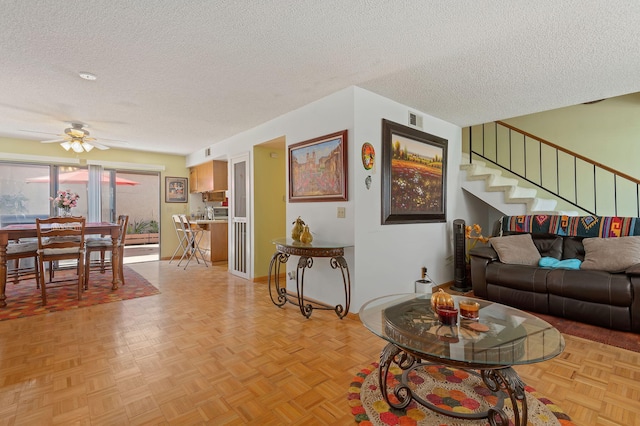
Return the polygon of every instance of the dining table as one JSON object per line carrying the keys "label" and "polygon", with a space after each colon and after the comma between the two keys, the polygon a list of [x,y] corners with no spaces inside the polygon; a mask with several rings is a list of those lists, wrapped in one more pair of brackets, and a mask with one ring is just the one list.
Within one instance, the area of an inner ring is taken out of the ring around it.
{"label": "dining table", "polygon": [[[6,299],[7,265],[7,246],[10,241],[37,237],[37,230],[35,222],[28,224],[15,224],[6,226],[0,228],[0,307],[7,307]],[[85,225],[85,235],[94,235],[111,236],[112,240],[112,259],[118,259],[118,249],[119,226],[117,223],[105,222],[87,222]],[[119,262],[113,260],[112,273],[112,290],[117,290],[119,283]]]}

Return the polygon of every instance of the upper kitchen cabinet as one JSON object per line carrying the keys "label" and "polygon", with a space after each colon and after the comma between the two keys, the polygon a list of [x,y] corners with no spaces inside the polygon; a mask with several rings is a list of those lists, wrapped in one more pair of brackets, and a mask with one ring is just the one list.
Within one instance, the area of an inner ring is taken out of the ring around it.
{"label": "upper kitchen cabinet", "polygon": [[198,192],[197,183],[197,167],[191,167],[189,173],[189,192],[192,193],[196,193]]}
{"label": "upper kitchen cabinet", "polygon": [[202,193],[202,192],[223,191],[227,190],[227,162],[215,160],[190,168],[191,192],[193,193],[197,192]]}

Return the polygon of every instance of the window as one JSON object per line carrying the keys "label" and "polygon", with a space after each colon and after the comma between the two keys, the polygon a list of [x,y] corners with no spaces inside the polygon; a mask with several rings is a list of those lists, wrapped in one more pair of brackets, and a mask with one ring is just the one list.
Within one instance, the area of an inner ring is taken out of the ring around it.
{"label": "window", "polygon": [[[49,178],[50,166],[7,163],[0,163],[0,226],[18,223],[35,223],[35,217],[49,217],[51,208]],[[41,180],[36,180],[45,177]]]}

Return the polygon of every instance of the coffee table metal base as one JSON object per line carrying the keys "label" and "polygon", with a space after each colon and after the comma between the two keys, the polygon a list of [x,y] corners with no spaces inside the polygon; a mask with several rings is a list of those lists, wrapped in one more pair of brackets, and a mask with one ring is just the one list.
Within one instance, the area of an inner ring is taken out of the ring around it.
{"label": "coffee table metal base", "polygon": [[[412,400],[436,412],[452,417],[464,419],[487,419],[491,426],[505,426],[509,425],[509,419],[504,410],[504,399],[505,393],[510,399],[514,414],[514,426],[526,426],[528,418],[525,385],[511,366],[498,366],[487,369],[487,365],[474,365],[466,363],[457,363],[449,360],[435,359],[428,359],[425,363],[422,358],[427,358],[422,354],[414,353],[390,343],[381,351],[379,369],[379,387],[387,404],[396,409],[402,409],[408,406]],[[467,414],[450,411],[439,407],[432,404],[413,391],[409,385],[408,377],[412,370],[429,365],[444,365],[463,369],[471,374],[479,375],[489,390],[496,394],[498,399],[496,405],[485,412]],[[387,390],[387,375],[392,364],[396,364],[399,368],[403,370],[402,379],[393,389],[393,393],[399,402],[395,403],[389,400],[389,394]],[[474,370],[480,370],[479,374]]]}

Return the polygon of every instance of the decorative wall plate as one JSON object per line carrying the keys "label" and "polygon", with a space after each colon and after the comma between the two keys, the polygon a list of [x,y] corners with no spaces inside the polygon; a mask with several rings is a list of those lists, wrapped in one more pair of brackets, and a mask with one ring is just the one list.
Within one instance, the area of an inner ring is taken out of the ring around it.
{"label": "decorative wall plate", "polygon": [[364,168],[368,170],[372,169],[375,163],[375,150],[372,144],[366,141],[362,146],[362,160]]}

